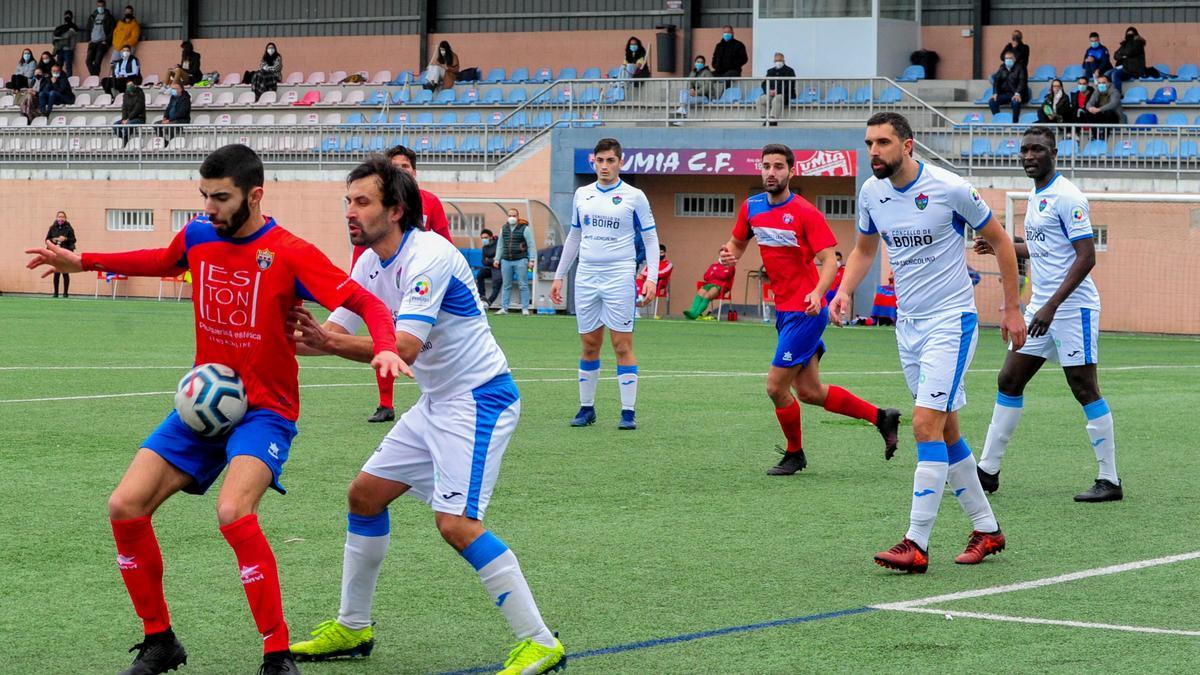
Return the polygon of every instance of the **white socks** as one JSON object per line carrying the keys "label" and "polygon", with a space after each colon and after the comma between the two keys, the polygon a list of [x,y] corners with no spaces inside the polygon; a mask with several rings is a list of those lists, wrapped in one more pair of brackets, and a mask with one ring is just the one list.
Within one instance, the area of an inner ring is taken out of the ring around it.
{"label": "white socks", "polygon": [[1000,469],[1000,465],[1009,442],[1023,412],[1023,396],[1009,396],[997,391],[997,398],[991,422],[989,426],[982,454],[978,466],[984,471],[990,474],[996,474]]}
{"label": "white socks", "polygon": [[348,515],[348,530],[344,551],[341,600],[338,618],[338,623],[351,630],[359,630],[370,626],[373,597],[380,570],[390,542],[390,526],[388,513],[386,509],[381,513],[374,516],[360,516],[352,513]]}
{"label": "white socks", "polygon": [[1088,421],[1086,426],[1098,463],[1098,478],[1107,480],[1115,484],[1120,484],[1116,468],[1115,457],[1115,447],[1114,424],[1111,412],[1106,400],[1102,398],[1083,407],[1086,416]]}
{"label": "white socks", "polygon": [[617,378],[619,386],[622,410],[634,410],[636,404],[638,377],[638,365],[625,366],[617,365]]}
{"label": "white socks", "polygon": [[485,588],[510,625],[518,640],[530,638],[542,646],[551,647],[555,646],[555,639],[542,618],[515,556],[502,541],[487,530],[460,553],[477,571]]}
{"label": "white socks", "polygon": [[948,482],[963,509],[972,521],[974,530],[989,533],[997,531],[999,527],[988,500],[981,486],[972,453],[964,438],[960,438],[958,442],[948,447],[949,468],[948,473]]}
{"label": "white socks", "polygon": [[594,407],[595,395],[599,379],[600,359],[589,361],[581,360],[579,364],[579,381],[580,403],[581,407]]}
{"label": "white socks", "polygon": [[914,475],[912,505],[910,515],[910,526],[905,538],[912,541],[924,550],[928,551],[928,542],[937,515],[948,474],[948,452],[945,442],[918,442],[917,447],[918,462]]}

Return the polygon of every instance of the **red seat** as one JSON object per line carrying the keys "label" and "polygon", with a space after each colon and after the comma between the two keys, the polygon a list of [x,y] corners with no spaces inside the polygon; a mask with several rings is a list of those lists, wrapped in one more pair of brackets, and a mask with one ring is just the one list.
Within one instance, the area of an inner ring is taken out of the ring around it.
{"label": "red seat", "polygon": [[[718,303],[718,307],[716,311],[716,317],[717,321],[720,321],[724,302],[728,300],[731,301],[732,285],[727,289],[716,299]],[[707,285],[707,282],[701,280],[696,282],[696,289],[697,291],[701,290],[703,286]]]}
{"label": "red seat", "polygon": [[292,103],[293,106],[299,106],[306,107],[315,105],[321,101],[321,96],[320,91],[316,90],[306,92],[301,99]]}

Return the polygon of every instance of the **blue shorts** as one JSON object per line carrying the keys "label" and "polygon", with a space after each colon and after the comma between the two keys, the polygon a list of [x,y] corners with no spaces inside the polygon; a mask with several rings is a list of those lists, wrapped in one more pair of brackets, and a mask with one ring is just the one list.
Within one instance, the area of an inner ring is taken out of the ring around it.
{"label": "blue shorts", "polygon": [[829,321],[827,307],[823,307],[818,315],[811,316],[802,311],[777,311],[776,328],[779,335],[777,349],[772,365],[776,367],[789,368],[799,365],[804,367],[815,354],[818,358],[826,351],[821,337]]}
{"label": "blue shorts", "polygon": [[207,438],[199,436],[181,420],[174,409],[141,446],[153,451],[179,470],[192,477],[194,482],[183,490],[193,494],[204,494],[233,457],[243,455],[255,457],[263,461],[272,472],[272,488],[284,495],[286,491],[279,482],[283,466],[287,459],[292,441],[298,432],[295,423],[270,410],[252,408],[229,434],[218,438]]}

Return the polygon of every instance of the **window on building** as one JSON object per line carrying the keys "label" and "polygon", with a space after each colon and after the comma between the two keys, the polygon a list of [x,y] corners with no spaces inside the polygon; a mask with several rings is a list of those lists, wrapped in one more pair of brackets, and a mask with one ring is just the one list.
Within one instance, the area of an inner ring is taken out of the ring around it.
{"label": "window on building", "polygon": [[852,220],[856,218],[856,212],[857,202],[855,196],[845,195],[822,195],[817,197],[817,208],[824,214],[827,219],[844,220]]}
{"label": "window on building", "polygon": [[1095,250],[1098,252],[1102,252],[1107,250],[1107,225],[1093,225],[1093,231]]}
{"label": "window on building", "polygon": [[148,209],[108,209],[106,213],[107,217],[107,231],[153,231],[153,211]]}
{"label": "window on building", "polygon": [[198,216],[203,215],[203,211],[193,210],[171,210],[171,232],[179,232],[192,220]]}
{"label": "window on building", "polygon": [[728,218],[735,216],[735,199],[733,194],[713,194],[677,193],[675,201],[675,215],[681,217],[715,217]]}
{"label": "window on building", "polygon": [[462,214],[454,213],[447,216],[450,231],[452,235],[466,236],[471,237],[477,236],[479,232],[485,225],[485,215],[478,213],[472,213]]}
{"label": "window on building", "polygon": [[900,20],[915,21],[916,4],[915,0],[880,0],[880,18]]}
{"label": "window on building", "polygon": [[[759,18],[767,19],[774,18],[855,18],[872,16],[872,0],[759,0]],[[896,0],[891,4],[914,4],[916,0]]]}

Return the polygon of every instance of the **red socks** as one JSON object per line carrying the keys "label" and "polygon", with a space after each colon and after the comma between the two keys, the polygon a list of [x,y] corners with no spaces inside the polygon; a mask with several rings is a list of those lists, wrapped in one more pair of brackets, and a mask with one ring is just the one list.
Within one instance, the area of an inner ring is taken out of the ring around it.
{"label": "red socks", "polygon": [[260,527],[256,514],[251,514],[219,529],[235,552],[245,593],[258,630],[264,636],[263,643],[264,653],[287,650],[289,646],[288,630],[283,615],[281,594],[275,557]]}
{"label": "red socks", "polygon": [[831,385],[829,387],[824,407],[827,411],[846,416],[861,419],[873,424],[877,421],[878,408],[840,387]]}
{"label": "red socks", "polygon": [[381,376],[376,372],[376,379],[379,392],[379,406],[389,408],[393,408],[393,399],[395,378],[391,377],[385,377]]}
{"label": "red socks", "polygon": [[802,449],[801,409],[798,401],[794,397],[792,403],[788,406],[781,408],[776,408],[775,413],[782,430],[787,440],[786,452],[796,452]]}
{"label": "red socks", "polygon": [[145,634],[159,633],[168,629],[171,624],[163,589],[163,563],[160,549],[149,516],[126,520],[112,520],[111,524],[117,549],[117,563],[137,614],[143,621]]}

